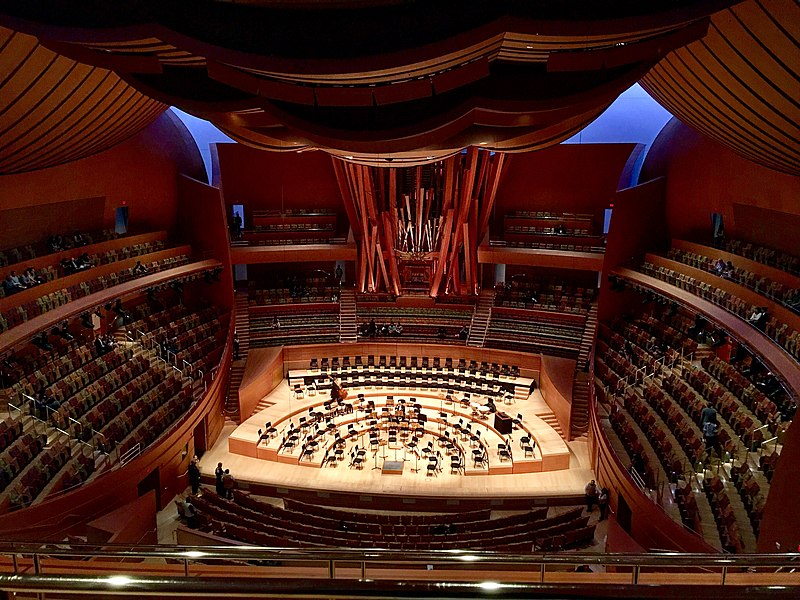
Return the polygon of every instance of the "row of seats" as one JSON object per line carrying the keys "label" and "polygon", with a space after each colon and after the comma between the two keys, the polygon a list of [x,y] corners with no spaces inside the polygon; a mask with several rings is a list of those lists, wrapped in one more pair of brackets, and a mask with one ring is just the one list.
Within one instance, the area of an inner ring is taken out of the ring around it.
{"label": "row of seats", "polygon": [[[5,331],[30,319],[66,304],[71,301],[136,278],[142,275],[135,273],[131,267],[117,273],[112,273],[108,277],[102,276],[70,286],[8,310],[0,314],[0,332]],[[184,255],[162,259],[145,265],[150,273],[177,267],[189,262],[189,256]]]}
{"label": "row of seats", "polygon": [[519,225],[507,225],[505,229],[506,234],[550,235],[557,236],[561,235],[579,237],[588,237],[594,234],[591,229],[583,228],[552,227],[546,227]]}
{"label": "row of seats", "polygon": [[577,323],[573,320],[559,320],[557,312],[547,316],[534,315],[522,321],[518,314],[505,314],[502,308],[493,309],[484,345],[489,347],[545,354],[570,358],[576,358],[579,352],[586,322]]}
{"label": "row of seats", "polygon": [[[642,272],[676,286],[722,307],[745,320],[747,320],[757,307],[725,291],[698,280],[690,276],[665,267],[657,266],[645,261],[642,266]],[[800,361],[800,332],[789,327],[787,323],[781,323],[774,317],[770,317],[764,329],[765,333],[790,353],[794,357]]]}
{"label": "row of seats", "polygon": [[[0,251],[0,266],[6,266],[14,264],[40,256],[60,251],[61,250],[54,250],[48,246],[47,240],[41,240],[41,241],[17,247],[8,248]],[[82,239],[80,245],[87,245],[113,239],[117,236],[112,229],[88,233],[81,233]],[[72,234],[63,233],[63,238],[69,241],[70,247],[75,247]]]}
{"label": "row of seats", "polygon": [[587,239],[587,245],[550,243],[544,242],[528,241],[506,240],[490,240],[490,247],[501,247],[524,248],[543,250],[554,250],[576,252],[605,253],[605,246],[593,242],[600,241],[600,238],[591,237]]}
{"label": "row of seats", "polygon": [[572,286],[565,286],[559,283],[521,283],[514,282],[510,284],[497,286],[494,302],[495,306],[502,306],[520,308],[534,308],[540,310],[552,310],[564,312],[587,312],[595,297],[595,289]]}
{"label": "row of seats", "polygon": [[329,281],[308,282],[303,286],[275,288],[269,289],[254,289],[249,291],[249,304],[256,306],[262,306],[279,304],[304,303],[318,303],[335,302],[334,298],[338,299],[339,285],[326,285]]}
{"label": "row of seats", "polygon": [[70,459],[71,455],[69,445],[57,440],[48,448],[39,454],[24,471],[0,497],[0,513],[21,508],[30,504],[45,488]]}
{"label": "row of seats", "polygon": [[725,242],[724,249],[728,252],[739,255],[764,264],[775,267],[795,275],[800,275],[800,257],[764,246],[740,240],[731,239]]}
{"label": "row of seats", "polygon": [[722,276],[751,289],[767,298],[774,300],[794,310],[800,309],[800,288],[790,287],[761,275],[740,267],[735,266],[731,269],[725,269],[721,272],[716,269],[716,261],[713,257],[676,248],[672,248],[668,253],[668,258],[699,269]]}
{"label": "row of seats", "polygon": [[357,320],[359,336],[359,341],[370,337],[373,324],[398,323],[402,328],[401,338],[405,341],[414,341],[425,342],[446,340],[450,343],[464,342],[466,337],[460,333],[471,324],[473,310],[460,307],[446,308],[442,307],[428,308],[402,307],[393,304],[389,305],[364,304],[359,302],[357,313]]}
{"label": "row of seats", "polygon": [[[464,531],[459,523],[436,525],[394,525],[385,532],[373,533],[349,519],[336,520],[313,516],[309,517],[250,499],[246,500],[244,494],[234,494],[235,501],[224,500],[211,493],[191,500],[198,511],[201,523],[212,530],[241,541],[275,546],[306,547],[323,546],[362,547],[383,547],[403,549],[494,549],[531,551],[532,544],[554,546],[554,536],[564,536],[563,546],[569,533],[571,545],[587,544],[593,539],[594,528],[587,526],[588,517],[582,517],[580,507],[548,519],[543,517],[546,511],[536,511],[517,517],[509,517],[482,522],[484,529]],[[580,536],[571,532],[581,531]]]}
{"label": "row of seats", "polygon": [[339,314],[338,305],[332,304],[328,307],[321,307],[305,308],[300,305],[287,305],[283,308],[274,309],[267,313],[250,313],[250,346],[254,347],[322,343],[335,343],[339,341]]}
{"label": "row of seats", "polygon": [[472,360],[461,358],[455,363],[453,357],[447,357],[443,360],[439,356],[429,357],[382,355],[356,355],[351,363],[350,356],[337,357],[311,358],[309,369],[325,372],[330,371],[337,372],[342,371],[346,372],[352,368],[361,369],[365,366],[393,369],[439,369],[466,374],[486,376],[490,373],[495,376],[518,377],[520,373],[519,366],[503,364]]}

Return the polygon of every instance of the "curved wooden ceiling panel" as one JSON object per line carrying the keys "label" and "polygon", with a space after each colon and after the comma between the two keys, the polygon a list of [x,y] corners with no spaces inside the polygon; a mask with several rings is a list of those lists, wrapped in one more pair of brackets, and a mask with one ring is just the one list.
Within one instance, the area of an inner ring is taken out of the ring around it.
{"label": "curved wooden ceiling panel", "polygon": [[643,78],[641,84],[657,100],[681,120],[751,160],[783,172],[800,175],[800,38],[800,5],[794,0],[749,1],[713,15],[708,33],[704,38],[672,52]]}
{"label": "curved wooden ceiling panel", "polygon": [[19,173],[58,165],[108,149],[144,128],[166,109],[165,105],[145,96],[127,84],[116,74],[106,69],[82,64],[54,52],[40,44],[35,37],[0,27],[0,174]]}
{"label": "curved wooden ceiling panel", "polygon": [[142,93],[211,121],[237,139],[268,149],[319,148],[340,156],[358,156],[370,164],[390,158],[416,162],[437,159],[471,145],[518,152],[558,143],[600,112],[670,51],[705,36],[710,14],[734,0],[657,0],[645,5],[633,1],[601,7],[590,0],[538,3],[521,0],[423,2],[379,2],[368,9],[322,7],[306,10],[266,2],[260,7],[201,3],[197,11],[180,20],[158,0],[120,1],[118,9],[80,7],[70,13],[55,9],[50,2],[18,1],[5,22],[40,37],[63,55],[101,67],[110,67]]}

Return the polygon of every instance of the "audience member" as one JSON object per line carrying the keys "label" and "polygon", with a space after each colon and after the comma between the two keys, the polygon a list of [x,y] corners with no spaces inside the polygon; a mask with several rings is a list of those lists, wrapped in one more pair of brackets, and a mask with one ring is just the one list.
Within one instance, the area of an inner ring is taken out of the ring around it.
{"label": "audience member", "polygon": [[587,512],[592,512],[594,504],[598,501],[598,490],[596,485],[595,480],[591,480],[585,487],[585,499],[587,507]]}
{"label": "audience member", "polygon": [[192,492],[193,495],[198,495],[201,477],[201,473],[199,467],[199,458],[195,455],[191,460],[188,469],[188,477]]}
{"label": "audience member", "polygon": [[607,488],[603,487],[600,492],[598,499],[598,504],[600,512],[599,520],[601,521],[607,518],[609,498],[609,492]]}

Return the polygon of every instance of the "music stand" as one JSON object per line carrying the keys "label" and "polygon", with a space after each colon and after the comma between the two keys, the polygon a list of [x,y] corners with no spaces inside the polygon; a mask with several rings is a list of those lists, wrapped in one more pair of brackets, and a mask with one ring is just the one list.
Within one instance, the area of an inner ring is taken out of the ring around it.
{"label": "music stand", "polygon": [[372,469],[373,470],[380,469],[380,468],[377,464],[378,453],[377,450],[374,453],[374,465]]}

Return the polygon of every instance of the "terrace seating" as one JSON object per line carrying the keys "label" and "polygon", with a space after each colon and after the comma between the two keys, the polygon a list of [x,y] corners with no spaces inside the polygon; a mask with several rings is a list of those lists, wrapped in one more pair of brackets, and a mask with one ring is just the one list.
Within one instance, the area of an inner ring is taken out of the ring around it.
{"label": "terrace seating", "polygon": [[[676,286],[720,306],[726,310],[738,316],[743,320],[747,320],[754,312],[756,306],[729,292],[711,285],[692,276],[663,265],[657,265],[645,260],[640,270],[646,274]],[[780,345],[797,360],[800,360],[800,331],[793,328],[786,322],[781,322],[775,317],[771,317],[763,327],[759,326],[769,337]],[[793,314],[787,311],[788,316]],[[680,265],[673,262],[672,265]]]}
{"label": "terrace seating", "polygon": [[[4,267],[22,262],[26,260],[31,260],[37,257],[61,251],[54,249],[48,245],[47,240],[39,240],[41,241],[31,243],[16,247],[0,250],[0,266]],[[103,230],[99,231],[86,233],[81,233],[83,243],[79,244],[78,247],[99,242],[105,240],[115,239],[116,234],[111,230]],[[73,241],[73,232],[68,233],[64,232],[63,237],[69,240],[70,247],[76,247]]]}
{"label": "terrace seating", "polygon": [[[39,315],[46,313],[71,301],[136,278],[141,276],[145,273],[137,273],[130,267],[117,272],[82,280],[69,286],[23,302],[0,313],[0,332],[5,331]],[[189,262],[189,256],[184,254],[159,259],[145,265],[150,273],[171,269]]]}
{"label": "terrace seating", "polygon": [[795,286],[788,285],[734,264],[732,268],[724,267],[719,272],[716,267],[716,261],[713,256],[713,250],[709,248],[707,254],[700,254],[678,248],[671,248],[668,254],[670,259],[714,274],[736,282],[762,295],[766,298],[776,301],[793,310],[800,311],[800,278]]}
{"label": "terrace seating", "polygon": [[800,257],[764,246],[741,240],[732,239],[725,242],[724,250],[782,270],[792,274],[800,276]]}

